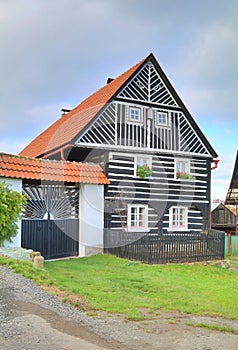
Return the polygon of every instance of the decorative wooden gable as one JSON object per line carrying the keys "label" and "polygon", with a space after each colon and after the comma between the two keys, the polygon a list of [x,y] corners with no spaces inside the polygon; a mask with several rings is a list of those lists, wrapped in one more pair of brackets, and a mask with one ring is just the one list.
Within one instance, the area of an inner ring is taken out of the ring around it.
{"label": "decorative wooden gable", "polygon": [[75,146],[99,146],[132,147],[137,149],[158,150],[207,155],[210,156],[209,145],[204,136],[185,107],[163,72],[156,62],[152,63],[154,59],[150,59],[144,63],[136,73],[131,77],[126,82],[94,120],[75,142]]}
{"label": "decorative wooden gable", "polygon": [[144,65],[132,80],[128,82],[126,86],[123,89],[118,95],[118,97],[123,99],[135,101],[146,102],[167,106],[178,106],[174,98],[169,91],[166,85],[156,69],[153,63],[150,61]]}

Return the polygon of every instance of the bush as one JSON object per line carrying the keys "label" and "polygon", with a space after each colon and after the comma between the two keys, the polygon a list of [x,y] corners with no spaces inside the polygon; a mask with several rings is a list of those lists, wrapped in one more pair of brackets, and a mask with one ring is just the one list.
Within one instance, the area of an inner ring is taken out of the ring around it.
{"label": "bush", "polygon": [[4,182],[0,182],[0,246],[3,246],[5,240],[12,243],[12,238],[16,236],[18,231],[18,227],[17,222],[20,219],[23,206],[25,202],[25,199],[23,195],[13,190]]}

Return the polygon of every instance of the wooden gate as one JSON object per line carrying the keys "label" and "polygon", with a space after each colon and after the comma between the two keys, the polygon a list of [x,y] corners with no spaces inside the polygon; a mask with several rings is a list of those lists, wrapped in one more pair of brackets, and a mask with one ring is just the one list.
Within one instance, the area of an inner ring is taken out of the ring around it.
{"label": "wooden gate", "polygon": [[27,197],[27,204],[24,211],[22,223],[22,247],[41,252],[45,259],[52,259],[70,256],[77,256],[79,243],[79,212],[78,208],[79,200],[79,189],[72,186],[48,185],[31,185],[27,184],[23,186],[23,192]]}

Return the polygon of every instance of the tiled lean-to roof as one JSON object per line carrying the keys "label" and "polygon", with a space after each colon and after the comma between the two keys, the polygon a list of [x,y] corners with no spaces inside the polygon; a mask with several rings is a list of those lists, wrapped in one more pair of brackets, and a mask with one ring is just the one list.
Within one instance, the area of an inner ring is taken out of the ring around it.
{"label": "tiled lean-to roof", "polygon": [[94,118],[98,113],[112,98],[127,81],[143,64],[152,54],[150,55],[122,74],[108,84],[107,84],[84,100],[84,101],[68,113],[64,115],[38,136],[27,146],[19,153],[23,156],[36,157],[42,156],[67,144],[72,143],[74,139]]}
{"label": "tiled lean-to roof", "polygon": [[76,183],[99,184],[108,184],[109,182],[101,167],[97,165],[87,163],[83,163],[64,161],[45,160],[41,159],[31,158],[13,155],[4,153],[0,153],[0,177],[31,180],[50,181],[59,182]]}

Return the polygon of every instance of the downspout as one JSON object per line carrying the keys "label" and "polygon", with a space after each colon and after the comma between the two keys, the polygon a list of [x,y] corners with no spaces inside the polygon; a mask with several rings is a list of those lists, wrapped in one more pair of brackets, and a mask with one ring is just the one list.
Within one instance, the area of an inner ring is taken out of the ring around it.
{"label": "downspout", "polygon": [[69,148],[71,148],[74,146],[71,144],[67,144],[61,148],[56,150],[49,153],[46,154],[48,155],[45,155],[41,158],[45,159],[49,157],[50,156],[54,155],[58,153],[60,153],[61,157],[62,162],[63,161],[66,161],[64,154],[64,151]]}
{"label": "downspout", "polygon": [[218,168],[218,162],[219,164],[220,160],[214,160],[211,162],[215,163],[213,167],[211,167],[211,170],[213,170],[217,168]]}
{"label": "downspout", "polygon": [[[216,159],[211,162],[215,164],[211,167],[211,170],[217,169],[218,167],[218,163],[221,161],[217,159]],[[211,230],[212,222],[212,215],[211,206],[212,202],[211,204],[211,198],[210,201],[210,228]]]}

